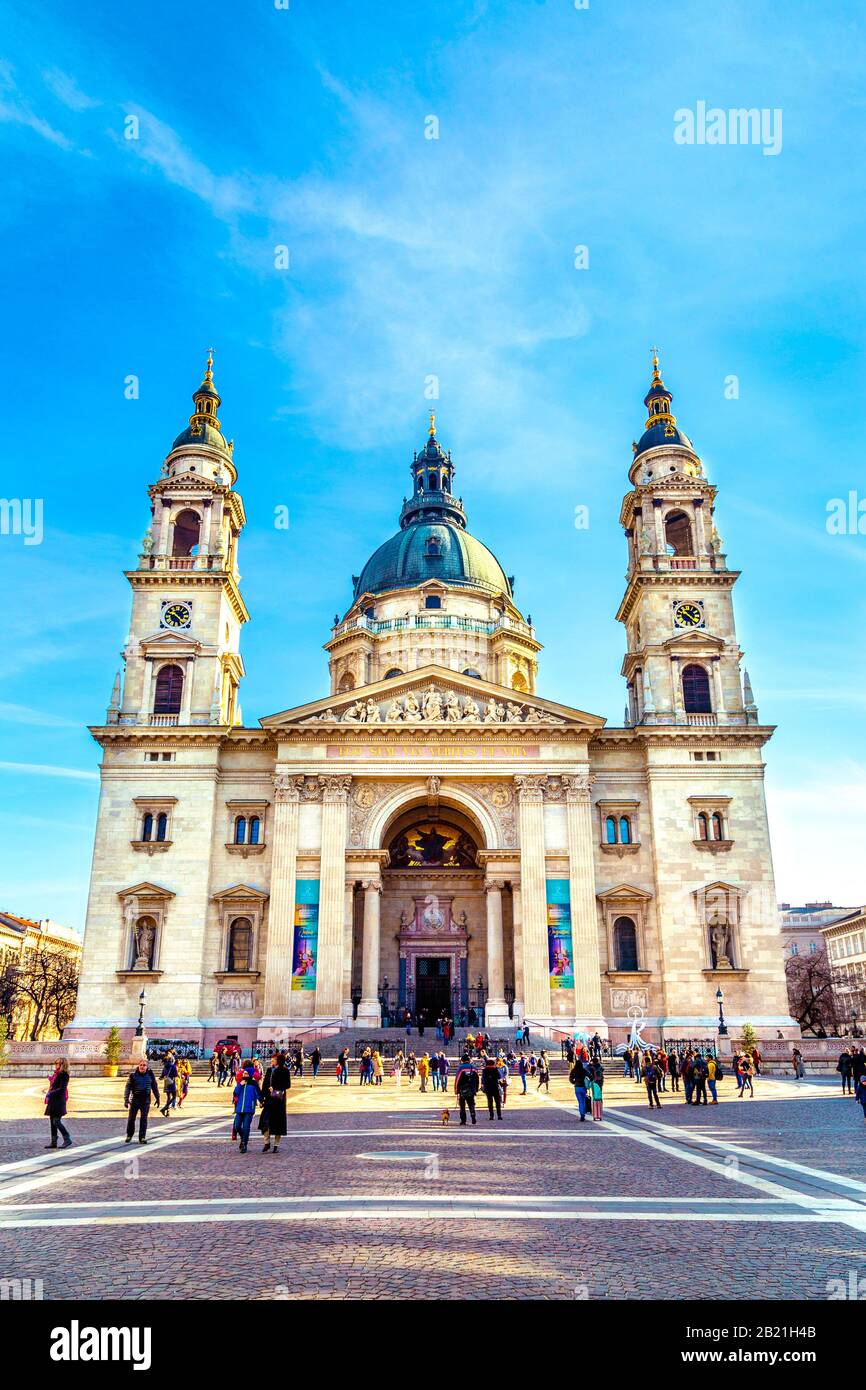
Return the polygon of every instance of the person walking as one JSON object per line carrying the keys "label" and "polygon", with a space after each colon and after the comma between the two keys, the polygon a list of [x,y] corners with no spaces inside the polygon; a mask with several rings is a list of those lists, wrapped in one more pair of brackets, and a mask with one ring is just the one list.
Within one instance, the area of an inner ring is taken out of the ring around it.
{"label": "person walking", "polygon": [[835,1069],[840,1075],[843,1094],[853,1094],[852,1082],[853,1070],[853,1057],[850,1049],[846,1047],[840,1055]]}
{"label": "person walking", "polygon": [[684,1057],[681,1064],[681,1076],[683,1084],[684,1098],[686,1104],[691,1104],[694,1087],[694,1058],[692,1053],[688,1052]]}
{"label": "person walking", "polygon": [[717,1087],[717,1082],[722,1079],[723,1073],[721,1065],[715,1057],[711,1056],[707,1059],[707,1083],[712,1099],[711,1103],[714,1105],[718,1104]]}
{"label": "person walking", "polygon": [[348,1085],[349,1073],[349,1049],[345,1046],[339,1054],[337,1065],[338,1084],[343,1085]]}
{"label": "person walking", "polygon": [[525,1021],[523,1028],[523,1038],[522,1038],[524,1047],[531,1047],[530,1028],[529,1023]]}
{"label": "person walking", "polygon": [[372,1084],[378,1086],[382,1085],[383,1075],[383,1067],[381,1055],[377,1049],[374,1049],[371,1054]]}
{"label": "person walking", "polygon": [[178,1079],[177,1083],[178,1091],[178,1108],[181,1108],[188,1093],[192,1074],[192,1069],[191,1064],[188,1058],[183,1058],[178,1061]]}
{"label": "person walking", "polygon": [[659,1088],[662,1092],[666,1091],[666,1082],[668,1067],[668,1059],[667,1054],[663,1047],[657,1051],[655,1059],[659,1075]]}
{"label": "person walking", "polygon": [[500,1053],[498,1060],[498,1066],[501,1102],[503,1108],[505,1107],[507,1100],[509,1077],[509,1070],[506,1058]]}
{"label": "person walking", "polygon": [[740,1092],[739,1098],[743,1098],[743,1095],[748,1091],[750,1098],[754,1098],[753,1079],[753,1067],[750,1059],[746,1056],[743,1060],[742,1065],[742,1086]]}
{"label": "person walking", "polygon": [[148,1143],[146,1135],[151,1098],[158,1107],[160,1098],[158,1086],[154,1073],[147,1063],[146,1059],[142,1058],[131,1072],[127,1080],[124,1093],[124,1106],[127,1110],[126,1143],[130,1143],[134,1137],[136,1117],[139,1116],[139,1143]]}
{"label": "person walking", "polygon": [[866,1073],[861,1073],[858,1079],[854,1095],[855,1100],[860,1104],[863,1110],[864,1118],[866,1122]]}
{"label": "person walking", "polygon": [[481,1086],[487,1100],[489,1118],[491,1122],[494,1118],[494,1107],[496,1114],[496,1118],[502,1121],[501,1093],[498,1059],[488,1056],[485,1060],[481,1075]]}
{"label": "person walking", "polygon": [[592,1103],[592,1116],[594,1121],[601,1122],[603,1117],[603,1096],[604,1074],[601,1064],[593,1064],[591,1070],[590,1091]]}
{"label": "person walking", "polygon": [[661,1108],[658,1091],[659,1069],[649,1052],[644,1057],[642,1072],[650,1109],[655,1108]]}
{"label": "person walking", "polygon": [[310,1055],[310,1059],[312,1072],[312,1079],[314,1083],[317,1078],[322,1060],[322,1053],[317,1044]]}
{"label": "person walking", "polygon": [[671,1082],[671,1088],[673,1092],[679,1092],[680,1088],[680,1070],[679,1072],[680,1058],[673,1047],[668,1055],[668,1072]]}
{"label": "person walking", "polygon": [[63,1135],[63,1149],[71,1147],[73,1142],[68,1131],[62,1121],[67,1112],[69,1078],[68,1061],[61,1057],[54,1062],[54,1072],[50,1075],[48,1089],[45,1095],[45,1108],[44,1113],[50,1120],[50,1143],[43,1147],[55,1150],[58,1146],[58,1136]]}
{"label": "person walking", "polygon": [[590,1078],[586,1065],[581,1057],[576,1055],[569,1073],[569,1082],[573,1085],[581,1122],[585,1122],[587,1107],[587,1086]]}
{"label": "person walking", "polygon": [[520,1078],[522,1087],[521,1095],[527,1094],[527,1080],[528,1064],[525,1054],[522,1050],[519,1055],[518,1066],[518,1074]]}
{"label": "person walking", "polygon": [[705,1058],[698,1056],[694,1059],[693,1074],[694,1085],[693,1098],[693,1103],[707,1105],[708,1103],[706,1080],[707,1080],[707,1063]]}
{"label": "person walking", "polygon": [[403,1069],[405,1065],[405,1059],[402,1050],[398,1050],[394,1059],[392,1074],[395,1080],[395,1084],[397,1088],[401,1087]]}
{"label": "person walking", "polygon": [[414,1052],[410,1051],[406,1063],[406,1074],[410,1085],[414,1083],[415,1076],[417,1072],[417,1063]]}
{"label": "person walking", "polygon": [[216,1050],[214,1050],[211,1055],[209,1061],[209,1071],[208,1082],[211,1083],[216,1081],[217,1066],[218,1060],[218,1055]]}
{"label": "person walking", "polygon": [[430,1075],[431,1075],[433,1090],[438,1092],[439,1088],[440,1076],[438,1058],[438,1052],[434,1052],[431,1059]]}
{"label": "person walking", "polygon": [[476,1098],[479,1088],[479,1077],[471,1058],[468,1053],[464,1053],[455,1077],[455,1093],[458,1100],[461,1126],[465,1126],[467,1122],[467,1111],[471,1118],[472,1125],[476,1125]]}
{"label": "person walking", "polygon": [[425,1052],[418,1061],[417,1065],[420,1084],[420,1092],[425,1094],[427,1087],[427,1082],[430,1071],[429,1055]]}
{"label": "person walking", "polygon": [[178,1068],[173,1054],[170,1050],[165,1055],[161,1077],[164,1091],[164,1103],[160,1113],[167,1118],[171,1108],[175,1108],[177,1104],[177,1084]]}
{"label": "person walking", "polygon": [[228,1058],[224,1048],[218,1048],[217,1073],[217,1083],[218,1087],[222,1087],[227,1082],[230,1072]]}
{"label": "person walking", "polygon": [[548,1056],[546,1051],[542,1050],[539,1057],[538,1068],[538,1082],[537,1089],[540,1091],[543,1086],[545,1090],[549,1095],[550,1069]]}
{"label": "person walking", "polygon": [[271,1064],[265,1072],[261,1089],[263,1101],[259,1127],[264,1139],[263,1152],[269,1152],[272,1139],[274,1155],[279,1151],[280,1138],[287,1133],[286,1114],[286,1104],[287,1092],[291,1087],[291,1072],[283,1052],[279,1052],[273,1055]]}
{"label": "person walking", "polygon": [[805,1067],[804,1069],[802,1054],[799,1048],[794,1047],[792,1054],[792,1064],[795,1076],[798,1081],[805,1077]]}
{"label": "person walking", "polygon": [[252,1120],[258,1105],[263,1103],[262,1091],[253,1073],[252,1064],[247,1064],[233,1090],[233,1100],[235,1113],[234,1128],[239,1140],[239,1152],[247,1153]]}
{"label": "person walking", "polygon": [[448,1080],[450,1065],[447,1057],[444,1051],[440,1051],[438,1061],[440,1084],[440,1091],[444,1093],[448,1091]]}

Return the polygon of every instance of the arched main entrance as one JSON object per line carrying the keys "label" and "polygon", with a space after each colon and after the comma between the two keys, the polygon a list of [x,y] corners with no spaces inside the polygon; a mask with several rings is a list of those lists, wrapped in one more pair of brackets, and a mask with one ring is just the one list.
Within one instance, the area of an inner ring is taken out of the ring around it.
{"label": "arched main entrance", "polygon": [[[488,808],[482,814],[462,795],[440,797],[426,789],[396,798],[379,816],[373,844],[388,855],[381,871],[378,998],[384,1024],[402,1024],[407,1012],[432,1026],[443,1013],[462,1026],[482,1022],[488,991],[488,905],[485,892],[486,872],[481,852],[495,843],[496,831]],[[353,948],[353,984],[357,995],[362,990],[363,914],[356,918]],[[505,959],[513,960],[512,914],[509,897],[503,923]],[[513,989],[513,970],[507,983]]]}

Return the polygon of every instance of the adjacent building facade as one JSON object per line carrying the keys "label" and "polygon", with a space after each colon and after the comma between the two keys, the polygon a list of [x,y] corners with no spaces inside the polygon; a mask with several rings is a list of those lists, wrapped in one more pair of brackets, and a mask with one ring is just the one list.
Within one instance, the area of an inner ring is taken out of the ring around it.
{"label": "adjacent building facade", "polygon": [[720,986],[729,1023],[750,1021],[762,1036],[797,1035],[787,1005],[763,782],[763,749],[773,730],[761,723],[735,636],[732,570],[714,522],[716,489],[671,411],[671,399],[654,358],[644,433],[633,449],[621,515],[628,575],[616,615],[625,633],[625,717],[621,725],[543,696],[537,628],[517,607],[513,580],[469,529],[452,459],[437,439],[434,419],[413,463],[397,530],[355,577],[351,602],[328,636],[329,694],[246,726],[240,713],[241,631],[249,616],[238,582],[238,545],[245,523],[232,447],[223,436],[210,360],[188,426],[176,439],[150,492],[151,520],[135,567],[126,573],[133,594],[130,634],[106,719],[91,730],[104,754],[76,1036],[101,1036],[110,1024],[132,1029],[144,985],[150,1031],[201,1040],[294,1037],[306,1027],[340,1022],[368,1028],[402,1011],[484,1013],[489,1028],[527,1018],[538,1028],[598,1030],[620,1040],[640,1020],[644,1037],[702,1037],[714,1030]]}

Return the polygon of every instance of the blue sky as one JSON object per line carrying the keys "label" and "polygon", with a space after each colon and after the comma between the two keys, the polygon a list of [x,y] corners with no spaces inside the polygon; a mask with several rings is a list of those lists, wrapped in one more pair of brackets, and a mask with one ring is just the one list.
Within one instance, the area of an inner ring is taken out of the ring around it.
{"label": "blue sky", "polygon": [[[864,403],[864,169],[866,36],[860,3],[763,5],[591,0],[407,3],[380,0],[274,1],[123,7],[78,0],[74,7],[6,1],[0,77],[4,188],[0,217],[5,347],[1,376],[5,497],[44,499],[43,544],[0,535],[0,568],[6,605],[0,708],[1,909],[82,925],[97,795],[97,750],[84,725],[102,720],[129,619],[128,568],[148,520],[146,489],[185,418],[210,344],[249,521],[240,552],[244,591],[253,619],[244,633],[246,722],[327,692],[324,641],[366,556],[394,530],[412,453],[426,437],[425,379],[439,376],[438,435],[453,453],[472,528],[499,556],[545,641],[540,692],[621,722],[623,633],[613,617],[623,588],[626,549],[617,519],[649,377],[649,345],[658,342],[676,413],[720,490],[716,518],[735,568],[738,629],[763,721],[779,725],[766,756],[779,898],[863,903],[865,536],[826,534],[827,500],[866,488],[862,451]],[[674,143],[674,112],[697,105],[781,109],[783,150]],[[274,529],[274,507],[289,505],[290,530]],[[289,246],[289,270],[274,269],[274,246]],[[576,505],[590,507],[589,530],[574,529]],[[589,269],[574,269],[574,246],[589,247]],[[127,375],[140,377],[140,399],[124,399]],[[139,117],[140,139],[123,138],[128,116]],[[739,378],[739,399],[726,399],[725,379]],[[439,139],[424,138],[428,116],[438,117]]]}

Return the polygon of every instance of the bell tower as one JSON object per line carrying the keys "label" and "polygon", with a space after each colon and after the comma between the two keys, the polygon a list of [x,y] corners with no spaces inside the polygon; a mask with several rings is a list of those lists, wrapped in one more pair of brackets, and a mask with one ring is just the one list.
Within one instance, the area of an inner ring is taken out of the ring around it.
{"label": "bell tower", "polygon": [[124,676],[116,678],[106,723],[156,727],[242,724],[239,689],[244,670],[240,649],[240,632],[249,615],[240,593],[237,563],[238,540],[246,520],[242,500],[234,488],[237,476],[233,460],[233,441],[225,441],[218,415],[220,400],[213,379],[211,352],[201,384],[193,394],[194,410],[185,429],[175,440],[163,464],[159,479],[149,488],[151,519],[143,540],[137,568],[126,572],[133,594],[130,629],[124,652]]}
{"label": "bell tower", "polygon": [[643,434],[634,447],[629,476],[632,488],[623,501],[620,518],[629,545],[626,589],[617,614],[627,633],[627,653],[621,670],[627,684],[626,721],[631,725],[725,726],[759,722],[747,673],[741,671],[741,653],[736,637],[732,593],[739,572],[730,570],[713,517],[717,490],[706,477],[699,456],[671,411],[672,395],[661,378],[657,349],[653,349],[651,385],[644,401],[648,413]]}

